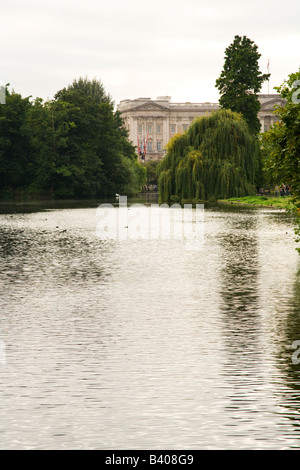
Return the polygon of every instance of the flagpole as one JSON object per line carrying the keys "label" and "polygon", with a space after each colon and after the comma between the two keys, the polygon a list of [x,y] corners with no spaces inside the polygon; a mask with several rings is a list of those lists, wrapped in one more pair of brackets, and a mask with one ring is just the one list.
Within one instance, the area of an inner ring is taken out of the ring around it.
{"label": "flagpole", "polygon": [[[268,61],[267,68],[269,74],[270,72],[269,73],[270,68],[270,59],[268,59]],[[269,77],[268,79],[268,95],[269,93]]]}

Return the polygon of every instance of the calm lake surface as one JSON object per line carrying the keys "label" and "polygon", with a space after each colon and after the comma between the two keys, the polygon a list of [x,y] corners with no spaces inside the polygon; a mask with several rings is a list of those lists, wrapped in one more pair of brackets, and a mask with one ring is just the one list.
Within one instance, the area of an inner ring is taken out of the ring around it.
{"label": "calm lake surface", "polygon": [[300,339],[300,258],[296,250],[292,217],[279,210],[219,205],[204,207],[204,243],[200,250],[187,250],[180,239],[101,239],[97,233],[97,201],[68,203],[19,205],[0,204],[0,449],[281,449],[300,448],[300,366],[294,342]]}

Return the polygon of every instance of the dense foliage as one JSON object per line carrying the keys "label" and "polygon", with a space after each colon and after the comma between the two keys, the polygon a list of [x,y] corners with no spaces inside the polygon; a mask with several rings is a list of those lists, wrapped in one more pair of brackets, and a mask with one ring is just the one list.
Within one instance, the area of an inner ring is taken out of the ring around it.
{"label": "dense foliage", "polygon": [[[290,185],[294,205],[298,210],[298,216],[300,209],[300,68],[298,72],[290,74],[281,86],[275,88],[286,101],[285,105],[277,108],[275,112],[279,116],[280,120],[273,125],[270,130],[261,135],[261,143],[263,158],[264,179],[270,184],[280,186],[284,184]],[[296,242],[300,243],[300,218],[298,217],[295,230],[296,236]],[[300,248],[297,249],[300,255]]]}
{"label": "dense foliage", "polygon": [[221,199],[249,195],[255,193],[255,186],[260,168],[260,152],[257,138],[251,134],[245,121],[241,115],[228,110],[220,110],[209,116],[196,119],[185,133],[181,135],[175,135],[169,142],[166,155],[159,167],[159,179],[158,183],[161,202]]}
{"label": "dense foliage", "polygon": [[144,165],[146,169],[147,173],[147,177],[146,184],[148,186],[153,185],[157,185],[158,181],[157,180],[157,169],[160,163],[160,160],[147,160]]}
{"label": "dense foliage", "polygon": [[6,104],[0,105],[0,193],[2,197],[16,195],[43,195],[57,197],[87,197],[110,196],[116,193],[132,194],[138,192],[144,183],[146,170],[138,163],[134,148],[128,141],[128,136],[119,113],[114,111],[113,103],[98,80],[79,79],[67,88],[60,90],[51,101],[44,102],[38,98],[32,104],[28,98],[22,98],[19,94],[7,92]]}
{"label": "dense foliage", "polygon": [[272,184],[276,184],[280,185],[283,183],[291,186],[293,196],[300,200],[300,102],[300,70],[296,73],[291,74],[288,78],[280,87],[275,88],[286,101],[285,106],[277,107],[275,112],[279,116],[280,120],[273,125],[269,131],[263,133],[261,137],[265,178]]}
{"label": "dense foliage", "polygon": [[6,92],[6,104],[0,104],[0,193],[11,188],[21,188],[25,181],[30,181],[32,178],[32,165],[31,142],[30,137],[26,128],[26,124],[27,118],[31,105],[28,98],[23,99],[20,94]]}
{"label": "dense foliage", "polygon": [[263,82],[269,78],[270,74],[262,74],[259,69],[258,61],[261,55],[258,52],[258,48],[256,44],[245,36],[235,36],[233,43],[225,50],[225,60],[222,72],[216,82],[216,86],[220,93],[220,98],[219,103],[222,109],[230,109],[235,112],[242,113],[249,126],[250,130],[257,135],[260,131],[260,122],[258,116],[260,105],[258,98],[258,94],[261,88]]}

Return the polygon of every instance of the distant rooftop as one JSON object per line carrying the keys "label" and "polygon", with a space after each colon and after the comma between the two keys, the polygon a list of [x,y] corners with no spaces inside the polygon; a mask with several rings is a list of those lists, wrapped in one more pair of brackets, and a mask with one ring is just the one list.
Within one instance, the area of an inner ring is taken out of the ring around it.
{"label": "distant rooftop", "polygon": [[[201,109],[219,108],[219,102],[205,102],[199,103],[191,102],[171,103],[171,96],[160,96],[155,99],[148,97],[140,97],[132,100],[130,99],[121,100],[117,108],[121,111],[127,109],[132,109],[145,103],[150,103],[148,102],[156,103],[162,106],[169,108],[178,108],[180,109],[189,107],[190,109],[203,108]],[[273,99],[280,98],[280,95],[276,94],[259,94],[259,100],[261,104],[262,104]]]}

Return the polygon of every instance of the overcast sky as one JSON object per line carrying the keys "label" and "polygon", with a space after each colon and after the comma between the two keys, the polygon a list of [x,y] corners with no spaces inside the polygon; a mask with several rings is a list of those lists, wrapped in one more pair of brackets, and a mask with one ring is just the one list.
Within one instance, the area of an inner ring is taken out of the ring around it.
{"label": "overcast sky", "polygon": [[[71,83],[74,78],[84,77],[100,79],[116,104],[127,98],[171,96],[173,102],[217,102],[219,97],[215,82],[223,67],[225,50],[232,42],[235,35],[246,36],[255,42],[261,55],[260,68],[263,73],[267,73],[267,64],[270,59],[270,75],[269,92],[274,92],[273,87],[281,84],[290,74],[300,69],[300,31],[299,22],[300,0],[291,0],[287,3],[277,0],[254,0],[247,2],[232,0],[228,2],[221,0],[151,0],[146,1],[128,0],[10,0],[1,4],[0,52],[1,56],[0,84],[10,83],[10,88],[24,96],[52,98],[56,92]],[[267,93],[269,85],[265,84],[260,92]]]}

